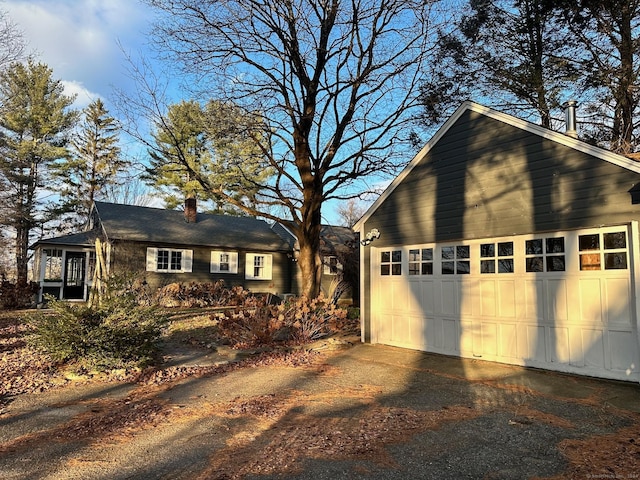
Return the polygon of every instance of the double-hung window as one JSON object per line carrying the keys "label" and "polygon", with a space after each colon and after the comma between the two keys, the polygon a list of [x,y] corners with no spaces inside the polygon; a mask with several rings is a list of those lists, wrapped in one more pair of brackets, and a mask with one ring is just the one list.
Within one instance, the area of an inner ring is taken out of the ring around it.
{"label": "double-hung window", "polygon": [[147,250],[146,270],[161,273],[183,273],[192,271],[192,250],[173,249],[149,247]]}
{"label": "double-hung window", "polygon": [[343,266],[339,261],[337,256],[323,256],[323,274],[328,275],[336,275],[342,272]]}
{"label": "double-hung window", "polygon": [[245,260],[245,278],[255,280],[272,280],[272,266],[273,262],[272,255],[270,254],[247,253]]}
{"label": "double-hung window", "polygon": [[210,273],[237,274],[238,272],[238,252],[224,251],[211,251]]}

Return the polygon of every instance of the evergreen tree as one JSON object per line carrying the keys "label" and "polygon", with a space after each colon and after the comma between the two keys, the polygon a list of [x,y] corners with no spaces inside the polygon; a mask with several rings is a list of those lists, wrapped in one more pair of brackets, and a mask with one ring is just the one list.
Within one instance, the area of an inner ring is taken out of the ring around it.
{"label": "evergreen tree", "polygon": [[638,86],[640,79],[640,0],[559,0],[554,3],[555,8],[562,13],[566,28],[570,30],[579,43],[583,54],[580,59],[580,64],[582,95],[586,101],[582,102],[587,119],[585,133],[587,139],[619,153],[626,154],[636,151],[638,143],[638,125],[634,122],[640,110],[640,90]]}
{"label": "evergreen tree", "polygon": [[87,221],[94,200],[102,198],[107,188],[118,181],[118,173],[126,168],[129,163],[121,158],[121,150],[119,146],[119,127],[116,120],[111,116],[101,100],[97,99],[87,106],[83,113],[83,122],[79,131],[72,139],[72,155],[63,159],[55,164],[53,170],[59,186],[55,189],[59,192],[61,201],[55,211],[60,215],[71,214],[68,227],[75,227]]}
{"label": "evergreen tree", "polygon": [[530,117],[546,128],[552,128],[553,111],[561,106],[578,76],[578,54],[572,38],[559,20],[550,0],[469,0],[469,7],[457,21],[457,28],[451,33],[441,36],[439,58],[434,64],[430,78],[422,87],[422,100],[425,107],[425,118],[430,122],[437,123],[446,116],[464,100],[473,99],[524,117]]}
{"label": "evergreen tree", "polygon": [[26,283],[29,257],[28,252],[31,233],[45,222],[39,211],[40,201],[39,195],[47,185],[48,170],[52,163],[68,155],[67,145],[70,133],[77,120],[77,112],[70,109],[74,97],[64,96],[62,82],[52,79],[52,70],[47,66],[29,59],[26,63],[14,63],[7,70],[0,73],[0,183],[0,224],[13,230],[15,237],[15,256],[18,283]]}
{"label": "evergreen tree", "polygon": [[[162,192],[167,208],[175,208],[183,204],[185,197],[195,197],[208,203],[212,212],[240,215],[244,213],[215,192],[222,188],[230,197],[253,204],[262,184],[271,173],[251,136],[259,135],[259,130],[251,123],[256,121],[250,114],[231,104],[219,101],[209,101],[203,109],[200,104],[192,100],[169,106],[166,116],[157,122],[153,136],[155,144],[149,150],[151,161],[146,177],[149,183]],[[206,184],[215,188],[205,188]]]}

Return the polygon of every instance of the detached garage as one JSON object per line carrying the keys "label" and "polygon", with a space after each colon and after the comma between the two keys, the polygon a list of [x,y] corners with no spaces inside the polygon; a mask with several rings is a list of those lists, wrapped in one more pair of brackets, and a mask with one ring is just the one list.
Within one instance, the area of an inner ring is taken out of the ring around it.
{"label": "detached garage", "polygon": [[636,382],[640,381],[640,340],[638,327],[640,248],[640,201],[635,190],[640,189],[640,163],[582,142],[572,136],[552,131],[470,102],[464,103],[364,215],[355,227],[364,243],[361,250],[362,341],[366,341],[446,354]]}

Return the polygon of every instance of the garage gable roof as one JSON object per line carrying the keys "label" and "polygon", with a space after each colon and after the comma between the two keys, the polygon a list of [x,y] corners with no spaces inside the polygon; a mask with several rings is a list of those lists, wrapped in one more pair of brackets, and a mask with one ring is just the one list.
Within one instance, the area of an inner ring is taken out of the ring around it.
{"label": "garage gable roof", "polygon": [[429,141],[391,183],[354,226],[355,231],[361,230],[365,223],[385,200],[395,189],[427,155],[428,153],[459,119],[466,111],[471,111],[504,123],[574,149],[631,171],[640,174],[640,163],[626,157],[599,147],[594,146],[560,132],[554,131],[532,123],[492,109],[471,101],[465,101],[443,125]]}

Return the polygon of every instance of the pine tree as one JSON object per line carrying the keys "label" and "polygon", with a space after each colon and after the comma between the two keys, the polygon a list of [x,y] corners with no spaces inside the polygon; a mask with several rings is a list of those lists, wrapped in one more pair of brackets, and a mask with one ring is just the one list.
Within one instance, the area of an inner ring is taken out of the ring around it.
{"label": "pine tree", "polygon": [[17,278],[18,283],[26,283],[28,270],[30,235],[44,224],[44,219],[39,211],[40,201],[39,195],[47,185],[48,170],[52,163],[68,156],[67,144],[70,132],[77,120],[77,112],[70,108],[74,98],[64,95],[61,81],[52,79],[52,70],[47,66],[29,59],[26,63],[14,63],[0,75],[0,224],[12,230],[15,236],[15,254]]}
{"label": "pine tree", "polygon": [[117,174],[126,168],[129,163],[121,158],[121,150],[119,146],[119,127],[116,120],[111,116],[101,100],[97,99],[87,106],[83,113],[84,117],[81,127],[78,133],[74,135],[72,142],[72,155],[56,163],[54,169],[55,178],[59,180],[59,187],[55,190],[59,192],[61,201],[56,210],[59,214],[66,215],[71,214],[69,227],[75,227],[87,221],[93,201],[104,195],[106,189],[117,182]]}
{"label": "pine tree", "polygon": [[167,208],[175,208],[183,203],[185,197],[195,197],[208,204],[212,212],[239,215],[244,213],[227,202],[221,196],[211,193],[221,188],[229,195],[241,202],[252,204],[259,193],[260,185],[267,179],[271,172],[252,138],[258,131],[252,123],[256,121],[250,114],[231,104],[212,100],[203,107],[194,100],[177,103],[170,106],[167,113],[156,126],[153,136],[155,144],[149,151],[151,161],[146,177],[150,184],[162,192]]}

